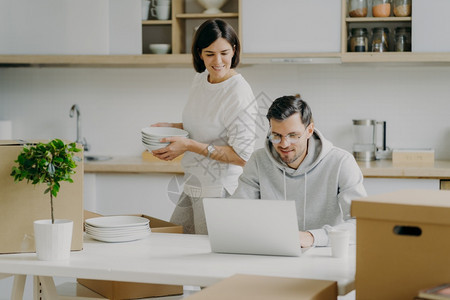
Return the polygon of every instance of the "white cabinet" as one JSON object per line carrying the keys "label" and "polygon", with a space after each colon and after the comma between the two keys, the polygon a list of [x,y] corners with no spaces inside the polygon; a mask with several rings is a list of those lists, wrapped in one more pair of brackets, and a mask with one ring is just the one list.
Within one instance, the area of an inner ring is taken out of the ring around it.
{"label": "white cabinet", "polygon": [[296,53],[319,52],[340,52],[341,14],[341,2],[334,0],[324,0],[320,1],[310,0],[294,0],[272,1],[246,0],[241,2],[242,33],[243,53]]}
{"label": "white cabinet", "polygon": [[43,0],[38,1],[18,0],[5,0],[0,2],[0,54],[120,54],[140,54],[142,42],[141,33],[141,4],[140,0]]}
{"label": "white cabinet", "polygon": [[413,16],[412,25],[412,52],[450,52],[450,19],[448,16],[450,9],[450,1],[446,0],[412,0],[412,12]]}
{"label": "white cabinet", "polygon": [[169,220],[182,191],[177,182],[182,182],[183,175],[167,173],[147,173],[143,174],[115,173],[85,173],[84,182],[84,209],[106,215],[129,214],[146,214],[164,220]]}

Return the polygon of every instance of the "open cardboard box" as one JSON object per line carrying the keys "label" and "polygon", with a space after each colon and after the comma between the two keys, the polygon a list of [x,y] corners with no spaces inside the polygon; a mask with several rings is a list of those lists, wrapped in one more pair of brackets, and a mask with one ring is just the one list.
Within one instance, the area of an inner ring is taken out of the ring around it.
{"label": "open cardboard box", "polygon": [[[151,284],[103,280],[81,279],[80,278],[76,280],[84,286],[105,297],[112,300],[121,299],[133,299],[183,294],[183,286],[177,285]],[[150,220],[151,232],[170,233],[183,233],[183,227],[172,223],[142,214],[137,216],[145,217]],[[91,212],[85,210],[85,219],[101,216],[101,215]]]}
{"label": "open cardboard box", "polygon": [[277,277],[254,275],[249,275],[237,274],[221,281],[194,294],[184,300],[227,300],[231,299],[236,300],[246,300],[250,299],[267,300],[296,300],[300,299],[305,300],[337,300],[337,282],[335,281]]}
{"label": "open cardboard box", "polygon": [[414,299],[419,290],[450,281],[450,191],[436,190],[406,190],[386,194],[376,195],[352,201],[352,215],[356,217],[357,223],[357,245],[355,286],[356,290],[356,299],[368,300],[373,299],[382,300]]}
{"label": "open cardboard box", "polygon": [[[10,176],[14,163],[23,147],[23,143],[13,140],[0,140],[0,147],[0,253],[8,253],[35,252],[35,247],[33,221],[41,219],[50,219],[50,199],[49,194],[44,194],[44,190],[48,187],[44,184],[36,185],[23,181],[15,183],[14,178]],[[79,162],[75,170],[76,173],[72,176],[73,183],[65,182],[61,182],[61,187],[57,197],[54,200],[54,213],[56,219],[69,219],[73,221],[73,232],[71,250],[81,250],[83,246],[83,188],[84,184],[83,175],[83,162]],[[78,152],[76,155],[82,157],[82,152]]]}

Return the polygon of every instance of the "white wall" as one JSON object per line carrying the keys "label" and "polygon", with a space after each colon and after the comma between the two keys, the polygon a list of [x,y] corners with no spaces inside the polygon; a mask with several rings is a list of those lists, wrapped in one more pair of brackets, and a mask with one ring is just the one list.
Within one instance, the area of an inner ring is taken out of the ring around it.
{"label": "white wall", "polygon": [[[75,120],[69,117],[69,111],[72,104],[76,103],[80,105],[84,135],[92,146],[90,152],[94,154],[125,155],[140,155],[143,149],[140,143],[140,128],[157,121],[179,121],[194,71],[190,67],[182,68],[91,69],[77,68],[0,68],[0,119],[13,120],[13,137],[25,139],[53,138],[76,139]],[[264,65],[244,67],[239,70],[252,85],[255,95],[266,96],[272,99],[287,94],[301,93],[312,107],[316,125],[330,139],[337,145],[352,151],[352,118],[371,118],[388,121],[388,145],[392,147],[434,147],[438,159],[450,159],[450,83],[450,66],[416,65],[359,65]],[[168,196],[170,191],[177,188],[170,185],[176,176],[168,174],[114,175],[105,174],[96,176],[90,174],[86,177],[89,196],[85,200],[85,208],[106,214],[144,213],[168,220],[175,204]],[[0,280],[0,299],[8,299],[13,280]],[[31,287],[27,286],[26,297],[31,297]]]}
{"label": "white wall", "polygon": [[[159,121],[180,121],[182,109],[186,101],[191,80],[194,72],[191,67],[179,68],[137,68],[133,69],[97,68],[0,68],[0,119],[13,120],[13,137],[27,139],[60,137],[71,140],[76,139],[75,120],[68,117],[71,104],[77,103],[81,110],[83,133],[91,147],[91,154],[138,155],[143,151],[140,141],[140,128]],[[370,118],[387,121],[387,144],[391,147],[435,147],[437,159],[450,159],[450,83],[450,65],[388,64],[344,64],[340,65],[267,65],[245,66],[239,69],[253,88],[255,95],[264,95],[272,99],[284,95],[298,93],[311,105],[317,127],[337,145],[351,151],[352,143],[352,118]]]}

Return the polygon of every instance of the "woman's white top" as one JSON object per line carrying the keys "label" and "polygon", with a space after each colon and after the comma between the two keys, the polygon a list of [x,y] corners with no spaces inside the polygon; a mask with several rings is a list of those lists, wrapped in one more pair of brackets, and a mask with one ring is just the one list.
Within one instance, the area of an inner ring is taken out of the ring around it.
{"label": "woman's white top", "polygon": [[[250,86],[240,74],[235,75],[223,82],[212,84],[208,82],[208,71],[195,75],[187,103],[183,111],[182,118],[184,129],[188,131],[190,138],[199,142],[217,146],[229,145],[245,162],[249,159],[254,149],[256,134],[256,128],[257,104]],[[186,175],[185,179],[184,192],[193,197],[222,197],[225,191],[232,195],[238,184],[238,178],[242,172],[242,167],[217,161],[189,151],[184,154],[182,165]]]}

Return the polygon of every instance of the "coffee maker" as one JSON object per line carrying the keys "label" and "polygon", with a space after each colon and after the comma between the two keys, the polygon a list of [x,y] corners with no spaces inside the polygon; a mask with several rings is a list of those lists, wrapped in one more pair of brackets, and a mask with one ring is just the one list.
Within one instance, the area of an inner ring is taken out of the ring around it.
{"label": "coffee maker", "polygon": [[[353,149],[353,154],[356,160],[361,161],[372,161],[378,158],[385,157],[387,152],[390,152],[386,145],[386,121],[379,121],[368,119],[353,119],[353,136],[354,140]],[[382,137],[381,146],[377,146],[377,141],[379,137],[378,133],[381,128],[382,133]]]}

